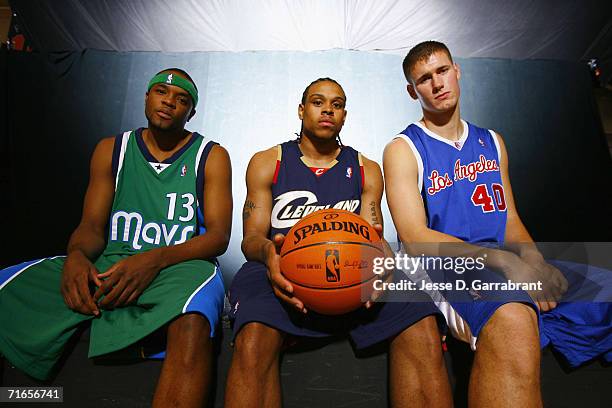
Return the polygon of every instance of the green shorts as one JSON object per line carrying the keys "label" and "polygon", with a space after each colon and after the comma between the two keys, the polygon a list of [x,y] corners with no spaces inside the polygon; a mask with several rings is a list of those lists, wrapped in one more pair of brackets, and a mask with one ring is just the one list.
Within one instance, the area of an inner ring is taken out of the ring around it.
{"label": "green shorts", "polygon": [[[72,311],[66,305],[60,291],[62,271],[65,257],[55,257],[19,264],[0,271],[0,352],[14,365],[33,377],[40,379],[48,379],[67,342],[81,323],[91,320],[89,357],[96,357],[123,349],[139,341],[180,315],[186,313],[200,313],[208,319],[213,337],[223,306],[224,290],[220,273],[216,265],[208,261],[192,260],[164,268],[139,297],[136,304],[111,310],[103,310],[98,318]],[[94,263],[101,273],[125,256],[102,256]]]}

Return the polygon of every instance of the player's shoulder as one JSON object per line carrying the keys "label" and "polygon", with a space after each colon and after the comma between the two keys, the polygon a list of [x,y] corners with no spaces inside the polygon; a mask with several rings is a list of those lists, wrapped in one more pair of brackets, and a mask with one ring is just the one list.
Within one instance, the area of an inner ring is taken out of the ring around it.
{"label": "player's shoulder", "polygon": [[466,120],[462,119],[463,123],[467,124],[468,128],[468,130],[478,132],[485,134],[489,134],[490,136],[496,138],[494,137],[500,138],[500,134],[494,129],[480,126],[471,122],[469,122]]}
{"label": "player's shoulder", "polygon": [[104,137],[98,142],[94,151],[94,156],[111,158],[112,157],[115,144],[116,136],[111,136],[109,137]]}
{"label": "player's shoulder", "polygon": [[397,148],[401,148],[405,146],[407,146],[406,136],[404,134],[400,133],[396,135],[389,141],[388,141],[385,147],[385,150],[390,149]]}
{"label": "player's shoulder", "polygon": [[102,138],[98,141],[97,146],[102,148],[106,148],[111,147],[111,149],[114,144],[116,139],[116,136],[110,136]]}
{"label": "player's shoulder", "polygon": [[399,133],[392,138],[386,145],[383,151],[383,162],[387,158],[394,157],[398,156],[399,157],[403,156],[407,154],[412,154],[412,150],[410,145],[411,139],[403,133]]}
{"label": "player's shoulder", "polygon": [[501,133],[496,130],[492,128],[489,128],[481,127],[472,123],[468,122],[466,122],[471,130],[478,132],[479,135],[482,135],[491,137],[496,144],[504,145],[503,144],[503,139]]}
{"label": "player's shoulder", "polygon": [[209,157],[213,157],[228,158],[229,160],[229,153],[227,149],[218,143],[213,143],[215,144],[211,147]]}
{"label": "player's shoulder", "polygon": [[409,143],[413,143],[419,139],[419,129],[420,127],[418,122],[412,122],[404,129],[393,136],[387,143],[384,150],[393,149],[400,149],[407,148]]}
{"label": "player's shoulder", "polygon": [[259,151],[254,154],[251,159],[252,164],[264,165],[268,163],[275,163],[280,153],[281,149],[281,145],[276,145],[267,149]]}
{"label": "player's shoulder", "polygon": [[280,144],[267,149],[256,152],[251,158],[247,170],[247,176],[253,176],[257,178],[261,178],[263,180],[272,180],[276,167],[276,163],[281,154]]}
{"label": "player's shoulder", "polygon": [[361,159],[361,162],[363,166],[366,171],[370,170],[373,171],[379,171],[380,173],[380,167],[379,163],[374,160],[370,159],[367,157],[362,153],[358,153]]}
{"label": "player's shoulder", "polygon": [[229,153],[224,147],[217,143],[214,143],[210,150],[206,159],[206,171],[213,171],[217,172],[220,168],[231,169],[231,161]]}

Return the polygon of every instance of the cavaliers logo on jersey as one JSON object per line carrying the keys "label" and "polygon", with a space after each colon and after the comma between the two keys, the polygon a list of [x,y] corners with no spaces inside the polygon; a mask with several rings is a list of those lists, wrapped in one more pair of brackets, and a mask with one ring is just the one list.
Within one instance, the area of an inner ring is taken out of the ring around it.
{"label": "cavaliers logo on jersey", "polygon": [[348,200],[342,200],[335,203],[320,203],[316,195],[310,191],[300,190],[302,191],[289,191],[282,194],[275,198],[275,203],[272,210],[271,217],[271,227],[279,229],[290,228],[302,218],[318,210],[332,208],[346,210],[354,213],[360,204],[360,199]]}

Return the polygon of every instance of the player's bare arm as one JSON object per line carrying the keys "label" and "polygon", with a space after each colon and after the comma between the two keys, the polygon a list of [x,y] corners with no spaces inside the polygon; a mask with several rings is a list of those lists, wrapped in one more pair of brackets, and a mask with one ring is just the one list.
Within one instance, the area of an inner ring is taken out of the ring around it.
{"label": "player's bare arm", "polygon": [[98,271],[92,262],[101,254],[105,247],[106,229],[114,195],[114,183],[111,166],[114,138],[110,137],[99,142],[93,154],[90,165],[90,177],[84,201],[82,218],[78,226],[72,234],[67,249],[67,258],[64,265],[62,279],[61,291],[67,305],[75,311],[86,314],[99,314],[99,310],[91,294],[89,287],[90,282],[100,287],[101,282],[98,276]]}
{"label": "player's bare arm", "polygon": [[268,247],[273,244],[268,237],[271,226],[270,218],[272,209],[272,185],[277,155],[277,146],[257,153],[252,157],[247,168],[246,176],[247,194],[243,210],[243,239],[241,245],[242,250],[247,260],[258,261],[266,264],[268,257]]}
{"label": "player's bare arm", "polygon": [[115,264],[99,277],[106,279],[94,295],[94,300],[98,301],[106,293],[106,297],[98,304],[103,308],[118,307],[133,303],[148,286],[161,270],[169,266],[189,260],[214,258],[224,253],[229,243],[231,228],[232,202],[231,181],[231,165],[229,156],[226,150],[220,146],[215,146],[211,150],[205,164],[203,216],[206,227],[206,233],[192,238],[181,244],[157,248],[149,251],[133,255]]}
{"label": "player's bare arm", "polygon": [[519,215],[516,207],[511,185],[508,168],[508,156],[506,147],[502,137],[497,133],[497,137],[500,147],[500,168],[507,207],[507,220],[504,240],[507,247],[514,252],[526,263],[533,267],[539,272],[534,278],[541,279],[547,289],[537,301],[539,308],[544,311],[553,309],[557,304],[555,300],[559,298],[567,289],[567,281],[557,269],[545,261],[523,223]]}
{"label": "player's bare arm", "polygon": [[293,288],[290,282],[283,277],[280,271],[280,260],[279,251],[285,237],[281,234],[277,234],[272,240],[268,239],[271,227],[272,197],[272,185],[278,151],[278,146],[255,154],[248,165],[246,174],[247,194],[243,210],[243,231],[242,250],[247,260],[260,262],[266,265],[268,270],[268,276],[276,296],[295,307],[302,312],[306,311],[302,302],[291,295]]}
{"label": "player's bare arm", "polygon": [[[361,197],[361,209],[360,216],[372,224],[381,238],[385,255],[389,257],[393,257],[393,251],[383,235],[383,219],[381,207],[381,202],[384,189],[384,182],[380,166],[376,162],[369,159],[362,155],[362,159],[364,168],[364,185]],[[379,291],[374,291],[370,300],[365,305],[366,308],[371,307],[373,302],[383,293]],[[383,279],[392,279],[391,269]]]}
{"label": "player's bare arm", "polygon": [[361,199],[361,209],[360,216],[370,222],[373,226],[380,225],[381,230],[383,225],[383,219],[380,205],[384,189],[384,183],[380,166],[375,162],[361,155],[364,169],[364,184]]}

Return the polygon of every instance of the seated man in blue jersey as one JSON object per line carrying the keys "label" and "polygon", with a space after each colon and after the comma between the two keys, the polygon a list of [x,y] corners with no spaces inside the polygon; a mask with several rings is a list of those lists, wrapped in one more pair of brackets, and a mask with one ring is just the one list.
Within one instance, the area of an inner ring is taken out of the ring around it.
{"label": "seated man in blue jersey", "polygon": [[383,191],[383,181],[379,165],[340,142],[339,134],[346,118],[346,96],[341,86],[332,79],[322,78],[314,81],[305,89],[297,112],[303,124],[298,138],[255,154],[250,161],[247,171],[247,196],[243,210],[244,230],[242,248],[247,261],[236,274],[229,291],[235,343],[225,396],[225,407],[280,407],[281,401],[279,358],[284,340],[289,336],[318,338],[341,334],[350,334],[357,348],[363,348],[385,341],[390,345],[390,397],[392,406],[442,407],[451,405],[450,390],[442,356],[436,319],[437,310],[431,302],[374,304],[343,316],[323,316],[307,310],[301,300],[292,295],[292,284],[281,275],[279,267],[279,249],[289,228],[320,205],[334,208],[350,201],[352,209],[375,226],[382,223],[380,204]]}
{"label": "seated man in blue jersey", "polygon": [[85,196],[82,219],[69,241],[66,257],[49,258],[22,264],[0,271],[0,351],[11,363],[37,379],[49,378],[67,342],[81,324],[91,321],[89,357],[95,357],[130,347],[155,332],[163,331],[167,340],[165,358],[154,396],[153,407],[199,407],[203,405],[212,373],[212,341],[223,305],[224,287],[214,258],[225,252],[229,242],[232,206],[230,161],[226,149],[196,133],[185,129],[186,122],[194,115],[199,92],[187,72],[172,67],[156,74],[149,83],[145,98],[145,111],[148,127],[106,138],[98,143],[91,160],[89,185]]}
{"label": "seated man in blue jersey", "polygon": [[[522,283],[542,282],[542,289],[528,291],[455,291],[450,299],[432,290],[434,300],[444,314],[451,333],[456,337],[469,343],[476,352],[469,385],[469,404],[476,407],[536,407],[542,405],[540,386],[540,344],[545,345],[548,340],[540,341],[539,330],[549,337],[555,337],[555,328],[547,332],[546,317],[564,312],[562,320],[585,304],[556,306],[568,287],[568,281],[558,268],[547,263],[535,245],[517,213],[508,173],[508,158],[503,139],[494,131],[480,128],[461,119],[459,105],[459,80],[461,73],[445,44],[429,40],[412,48],[404,60],[403,67],[409,95],[421,104],[423,116],[421,120],[410,125],[386,146],[383,161],[388,203],[404,252],[412,255],[470,257],[483,263],[485,280],[489,283],[512,281]],[[608,324],[608,334],[591,339],[586,348],[596,350],[589,358],[610,350],[612,343]],[[598,303],[591,310],[604,325],[610,304]],[[454,270],[442,278],[455,282],[460,271]],[[553,342],[558,349],[564,349],[561,341],[556,344],[557,337]],[[462,279],[475,278],[469,270]],[[434,274],[429,271],[427,279],[435,280]]]}

